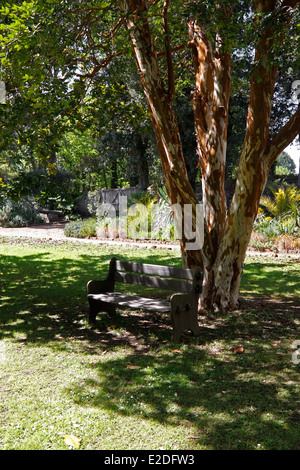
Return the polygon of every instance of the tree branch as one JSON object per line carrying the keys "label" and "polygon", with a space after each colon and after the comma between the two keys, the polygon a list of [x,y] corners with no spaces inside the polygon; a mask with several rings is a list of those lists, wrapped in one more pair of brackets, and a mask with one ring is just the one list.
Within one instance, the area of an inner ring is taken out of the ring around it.
{"label": "tree branch", "polygon": [[170,41],[170,34],[168,24],[168,14],[169,0],[165,0],[163,8],[163,26],[165,37],[165,42],[167,62],[168,74],[168,94],[171,101],[173,101],[175,94],[175,84],[174,71]]}
{"label": "tree branch", "polygon": [[76,73],[75,75],[81,78],[86,79],[93,79],[97,73],[98,73],[101,68],[105,68],[114,58],[124,53],[124,51],[118,51],[120,52],[116,52],[112,53],[106,57],[100,62],[96,62],[96,59],[94,60],[95,66],[91,72],[90,73],[82,74]]}
{"label": "tree branch", "polygon": [[280,130],[272,139],[268,144],[265,151],[265,157],[270,167],[275,162],[277,158],[284,150],[288,145],[292,143],[295,138],[296,138],[300,131],[300,105],[298,109],[290,119]]}
{"label": "tree branch", "polygon": [[[187,44],[185,43],[186,44],[182,44],[169,49],[169,52],[173,53],[181,51],[187,48]],[[165,51],[161,51],[157,52],[157,58],[159,58],[166,57],[167,53],[166,49]]]}
{"label": "tree branch", "polygon": [[194,117],[197,135],[198,145],[199,163],[202,167],[208,159],[207,148],[208,130],[210,129],[213,112],[214,96],[214,72],[215,65],[213,55],[212,46],[205,33],[195,20],[191,20],[188,24],[190,40],[188,44],[191,50],[192,59],[194,68],[195,78],[195,90],[191,95],[194,112]]}
{"label": "tree branch", "polygon": [[103,36],[107,39],[112,39],[121,26],[123,25],[124,21],[124,17],[122,16],[115,26],[112,28],[111,28],[110,32],[106,35]]}
{"label": "tree branch", "polygon": [[[271,106],[274,90],[276,68],[271,60],[273,57],[272,50],[276,36],[273,24],[266,24],[263,28],[256,44],[255,51],[254,65],[251,76],[250,98],[249,102],[246,129],[244,144],[246,148],[249,142],[253,148],[257,143],[257,154],[260,154],[266,147],[268,141]],[[275,1],[271,1],[270,5],[266,0],[259,0],[256,4],[256,13],[262,13],[266,14],[275,11]],[[261,19],[258,19],[258,26],[262,27],[261,23]]]}

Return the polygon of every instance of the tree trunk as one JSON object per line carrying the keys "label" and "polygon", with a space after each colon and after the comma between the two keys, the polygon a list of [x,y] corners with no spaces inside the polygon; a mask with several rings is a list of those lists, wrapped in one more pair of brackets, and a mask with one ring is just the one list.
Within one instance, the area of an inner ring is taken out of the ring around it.
{"label": "tree trunk", "polygon": [[114,158],[111,165],[111,189],[116,188],[118,188],[118,177],[117,164],[117,160]]}
{"label": "tree trunk", "polygon": [[216,259],[211,270],[211,275],[214,280],[214,287],[213,292],[204,292],[202,303],[202,307],[226,310],[238,308],[239,291],[240,284],[247,248],[249,244],[254,222],[257,214],[260,198],[264,189],[268,173],[267,167],[258,164],[256,168],[252,167],[253,171],[249,171],[249,164],[244,164],[240,165],[235,192],[230,206],[226,220],[224,233],[221,239]]}
{"label": "tree trunk", "polygon": [[[237,308],[238,304],[240,284],[246,254],[262,194],[272,165],[281,152],[295,137],[299,128],[300,109],[296,113],[277,135],[270,139],[269,132],[270,117],[276,70],[273,64],[271,53],[278,35],[269,22],[260,35],[257,44],[251,83],[250,96],[245,138],[240,158],[239,169],[234,195],[227,213],[224,208],[225,196],[223,191],[228,107],[230,88],[230,56],[222,45],[222,36],[217,39],[222,48],[212,53],[212,46],[196,23],[190,23],[190,33],[196,80],[196,93],[194,103],[196,130],[198,134],[200,167],[202,171],[202,187],[206,198],[205,223],[207,228],[204,249],[204,277],[201,307],[205,309],[211,308],[225,310]],[[269,13],[275,10],[276,0],[263,0],[256,2],[257,13]],[[286,22],[291,13],[284,12]],[[226,9],[223,16],[230,15],[230,10]]]}
{"label": "tree trunk", "polygon": [[149,167],[148,163],[147,154],[146,155],[147,150],[148,142],[144,142],[142,137],[140,133],[137,133],[135,139],[136,147],[136,151],[138,166],[138,182],[137,186],[142,190],[146,190],[149,186]]}
{"label": "tree trunk", "polygon": [[[196,232],[196,208],[198,201],[194,191],[188,179],[183,154],[177,119],[172,106],[174,80],[172,73],[170,60],[168,73],[169,85],[167,90],[162,80],[160,73],[157,55],[146,14],[144,14],[146,7],[144,0],[126,0],[124,3],[127,16],[127,25],[134,48],[134,52],[141,80],[142,87],[147,100],[155,133],[164,176],[164,181],[171,206],[178,205],[183,208],[186,203],[193,206],[193,220],[192,231]],[[181,246],[184,266],[199,266],[202,262],[200,250],[187,250],[187,243],[192,241],[186,238],[185,230],[182,230]]]}
{"label": "tree trunk", "polygon": [[204,214],[204,223],[205,231],[204,244],[202,252],[204,279],[202,297],[202,307],[210,309],[211,299],[215,297],[214,293],[215,285],[215,265],[220,245],[224,235],[226,219],[226,200],[224,184],[225,180],[225,171],[229,99],[230,93],[230,84],[231,62],[229,53],[225,50],[221,51],[223,41],[219,37],[219,47],[213,52],[212,45],[207,39],[206,35],[195,21],[191,21],[189,24],[190,44],[195,74],[195,90],[192,96],[194,112],[195,128],[198,145],[197,149],[202,179],[202,187]]}
{"label": "tree trunk", "polygon": [[[183,230],[181,244],[184,266],[202,266],[204,274],[200,308],[228,310],[238,306],[239,291],[244,262],[260,200],[271,166],[279,155],[299,133],[300,123],[300,108],[286,125],[271,139],[269,135],[270,114],[276,70],[272,60],[272,55],[281,33],[275,30],[270,21],[261,22],[261,15],[273,13],[277,4],[276,0],[257,0],[255,6],[259,25],[263,24],[258,38],[252,76],[245,138],[241,154],[234,196],[227,212],[224,186],[228,115],[228,107],[230,92],[231,61],[227,38],[219,34],[213,47],[211,40],[195,20],[189,22],[190,45],[195,73],[195,91],[192,96],[198,156],[202,177],[204,216],[204,244],[202,249],[187,250],[187,239]],[[168,76],[168,90],[164,86],[159,69],[158,60],[146,14],[146,2],[142,0],[125,0],[126,21],[131,38],[144,92],[147,99],[155,132],[170,204],[178,204],[182,209],[186,203],[193,206],[193,228],[195,232],[197,198],[188,180],[176,116],[172,107],[175,85],[167,22],[167,12],[169,0],[164,0],[163,21],[166,38],[166,52]],[[284,2],[275,12],[285,24],[292,15],[292,3],[296,5],[300,2],[294,1],[287,6]],[[227,7],[222,10],[226,21],[231,21],[231,10]]]}
{"label": "tree trunk", "polygon": [[[207,228],[204,249],[204,277],[201,307],[205,309],[225,310],[237,307],[240,283],[247,248],[257,213],[259,202],[269,170],[263,158],[263,153],[268,141],[269,122],[274,83],[275,69],[266,58],[271,46],[272,36],[269,27],[261,36],[257,45],[255,60],[257,65],[252,77],[246,133],[239,166],[239,171],[234,195],[228,213],[226,214],[224,186],[229,97],[230,93],[230,56],[224,44],[225,40],[220,35],[214,52],[205,34],[196,22],[189,24],[192,51],[196,78],[195,121],[198,134],[200,167],[202,171],[202,187],[205,198],[205,224]],[[227,8],[224,13],[230,20],[231,11]]]}

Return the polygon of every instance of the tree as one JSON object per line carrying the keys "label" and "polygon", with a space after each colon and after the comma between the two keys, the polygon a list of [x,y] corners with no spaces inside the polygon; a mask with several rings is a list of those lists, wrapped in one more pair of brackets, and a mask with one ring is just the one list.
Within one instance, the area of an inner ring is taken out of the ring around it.
{"label": "tree", "polygon": [[[185,250],[186,240],[182,239],[182,248],[187,266],[199,265],[203,261],[204,275],[202,302],[203,307],[229,308],[237,306],[240,282],[244,261],[260,199],[271,166],[282,151],[298,134],[300,126],[300,113],[299,109],[276,135],[271,137],[269,133],[271,106],[276,75],[275,52],[283,41],[283,35],[292,19],[294,9],[299,2],[281,2],[261,0],[254,3],[254,18],[258,38],[255,45],[254,65],[251,75],[250,94],[245,138],[241,153],[235,192],[227,213],[224,187],[226,148],[231,69],[230,36],[228,25],[232,26],[234,12],[232,7],[224,1],[224,6],[215,5],[216,16],[221,13],[225,20],[222,24],[217,21],[214,35],[194,17],[189,20],[190,47],[194,65],[195,87],[193,102],[199,161],[202,175],[205,227],[205,240],[202,250],[191,252]],[[146,3],[142,0],[126,0],[125,12],[144,91],[148,100],[165,177],[165,183],[171,203],[192,204],[196,207],[197,201],[187,178],[176,117],[172,105],[175,89],[174,73],[168,25],[168,12],[169,2],[165,1],[162,14],[165,36],[168,71],[168,89],[162,82],[156,49],[148,20]]]}
{"label": "tree", "polygon": [[135,64],[133,60],[127,60],[123,57],[118,57],[104,69],[100,75],[94,79],[91,92],[92,102],[88,108],[88,124],[93,133],[98,139],[98,149],[102,148],[102,153],[106,162],[106,167],[111,167],[113,175],[111,183],[108,187],[118,187],[122,181],[127,180],[131,186],[138,186],[142,189],[146,189],[149,185],[149,149],[149,145],[154,136],[149,119],[149,113],[140,87]]}
{"label": "tree", "polygon": [[288,153],[283,151],[279,156],[276,162],[276,166],[277,174],[281,174],[277,172],[280,168],[282,174],[295,174],[296,172],[296,166],[293,159],[292,159]]}
{"label": "tree", "polygon": [[[47,58],[48,63],[57,64],[61,69],[65,85],[67,77],[73,90],[80,90],[82,104],[95,76],[117,56],[134,53],[142,88],[147,101],[160,155],[166,189],[172,208],[176,204],[183,208],[186,203],[193,206],[193,231],[197,228],[196,208],[198,201],[188,177],[174,101],[182,61],[187,60],[188,50],[192,61],[192,73],[194,80],[192,99],[198,158],[202,181],[204,216],[204,244],[202,249],[189,250],[184,230],[181,242],[184,266],[203,266],[204,275],[201,308],[229,309],[237,306],[245,256],[261,197],[270,168],[280,154],[300,132],[300,109],[294,106],[286,122],[272,135],[270,120],[279,60],[294,40],[293,51],[297,51],[299,15],[299,0],[214,1],[152,0],[97,1],[85,3],[79,0],[70,2],[31,2],[30,15],[22,22],[18,16],[18,23],[8,14],[5,27],[11,35],[9,40],[3,41],[6,54],[2,62],[7,71],[13,71],[14,46],[38,48],[38,60],[19,57],[22,63],[34,62],[35,67]],[[226,207],[224,184],[230,93],[234,68],[246,51],[252,60],[246,74],[249,95],[245,134],[240,156],[235,190],[230,206]],[[51,26],[58,27],[46,54],[44,34]],[[298,70],[299,53],[296,60],[286,53],[285,60],[293,65],[292,70]],[[24,11],[26,2],[19,3],[16,9]],[[19,22],[30,26],[20,28]]]}

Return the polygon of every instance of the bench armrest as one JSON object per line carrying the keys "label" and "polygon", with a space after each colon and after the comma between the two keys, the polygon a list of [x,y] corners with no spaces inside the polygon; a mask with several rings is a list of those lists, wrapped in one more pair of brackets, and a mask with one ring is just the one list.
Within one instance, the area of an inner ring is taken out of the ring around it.
{"label": "bench armrest", "polygon": [[109,279],[105,279],[107,280],[90,280],[87,284],[87,293],[90,294],[96,294],[108,292],[113,292],[114,290],[114,281]]}

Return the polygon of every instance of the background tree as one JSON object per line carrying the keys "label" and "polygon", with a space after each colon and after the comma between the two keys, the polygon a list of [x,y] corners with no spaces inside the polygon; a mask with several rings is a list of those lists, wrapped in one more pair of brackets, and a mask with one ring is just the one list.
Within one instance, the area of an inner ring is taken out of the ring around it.
{"label": "background tree", "polygon": [[283,151],[278,158],[276,162],[276,174],[295,174],[296,172],[296,166],[293,160],[288,153]]}

